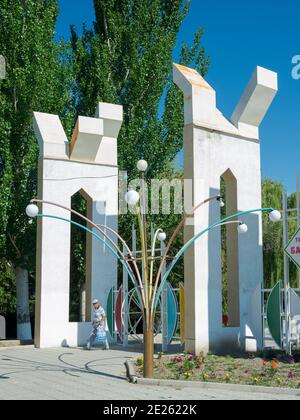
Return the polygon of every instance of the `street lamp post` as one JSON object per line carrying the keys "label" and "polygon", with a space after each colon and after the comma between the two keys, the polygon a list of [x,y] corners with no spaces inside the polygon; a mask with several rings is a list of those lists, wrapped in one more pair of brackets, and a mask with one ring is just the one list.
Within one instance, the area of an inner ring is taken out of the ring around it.
{"label": "street lamp post", "polygon": [[152,245],[152,251],[150,267],[150,273],[148,269],[149,265],[147,235],[147,225],[145,188],[144,187],[146,181],[145,177],[145,173],[148,167],[148,163],[144,160],[140,160],[137,164],[137,168],[141,173],[141,193],[140,197],[136,191],[130,191],[126,194],[125,198],[128,204],[136,209],[140,234],[142,253],[142,275],[145,294],[145,305],[143,308],[143,321],[144,343],[144,378],[153,378],[154,369],[153,365],[154,349],[154,324],[155,312],[154,308],[157,295],[159,280],[161,276],[164,265],[167,259],[170,248],[182,228],[183,228],[188,217],[192,217],[196,211],[206,204],[214,200],[218,201],[222,208],[224,204],[222,197],[219,195],[209,198],[198,205],[192,210],[191,214],[186,214],[181,222],[175,230],[167,246],[158,270],[155,283],[153,281],[153,269],[154,257],[153,253],[155,249],[156,240],[166,241],[166,234],[160,230],[155,233]]}

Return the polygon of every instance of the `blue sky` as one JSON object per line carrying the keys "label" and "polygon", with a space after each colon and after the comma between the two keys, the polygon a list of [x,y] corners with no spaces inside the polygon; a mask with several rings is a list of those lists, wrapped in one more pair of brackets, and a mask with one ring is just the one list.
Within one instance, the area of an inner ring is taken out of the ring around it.
{"label": "blue sky", "polygon": [[[300,173],[300,120],[299,116],[300,106],[300,80],[296,81],[291,77],[292,65],[292,57],[300,54],[299,20],[300,12],[300,2],[293,0],[278,1],[274,0],[254,0],[250,1],[232,0],[191,0],[191,11],[182,28],[178,38],[178,47],[183,42],[192,42],[193,36],[198,27],[205,27],[203,43],[212,63],[206,80],[217,90],[218,107],[226,116],[230,117],[256,65],[266,67],[279,73],[279,93],[261,127],[262,163],[262,172],[264,177],[269,177],[283,182],[289,192],[295,191],[296,174]],[[93,20],[93,0],[60,0],[60,15],[57,26],[57,36],[69,37],[69,26],[72,22],[80,31],[83,22],[90,26]]]}

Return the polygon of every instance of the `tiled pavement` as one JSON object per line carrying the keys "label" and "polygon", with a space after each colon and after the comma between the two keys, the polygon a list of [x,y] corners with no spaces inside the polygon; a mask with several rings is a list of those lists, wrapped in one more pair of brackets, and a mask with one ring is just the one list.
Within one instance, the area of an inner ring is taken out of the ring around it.
{"label": "tiled pavement", "polygon": [[245,399],[249,400],[268,399],[291,399],[291,397],[250,393],[234,392],[226,390],[205,390],[190,388],[174,388],[136,385],[130,384],[126,381],[124,362],[138,354],[131,351],[124,351],[120,348],[107,351],[99,350],[85,351],[81,349],[61,349],[39,350],[29,347],[25,348],[16,348],[0,349],[0,400],[117,400],[212,400],[216,399],[229,400]]}

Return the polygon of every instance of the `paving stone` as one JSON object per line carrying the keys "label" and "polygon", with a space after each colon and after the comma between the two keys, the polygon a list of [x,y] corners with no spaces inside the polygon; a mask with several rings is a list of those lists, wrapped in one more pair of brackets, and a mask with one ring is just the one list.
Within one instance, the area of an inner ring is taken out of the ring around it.
{"label": "paving stone", "polygon": [[0,400],[133,400],[179,400],[183,401],[194,400],[258,400],[295,399],[295,397],[285,396],[281,397],[267,394],[234,392],[226,390],[205,390],[186,388],[174,388],[150,386],[140,386],[129,384],[126,378],[124,363],[127,360],[140,354],[133,351],[124,351],[118,347],[109,351],[95,350],[88,352],[81,349],[52,349],[42,350],[25,348],[16,348],[0,349]]}

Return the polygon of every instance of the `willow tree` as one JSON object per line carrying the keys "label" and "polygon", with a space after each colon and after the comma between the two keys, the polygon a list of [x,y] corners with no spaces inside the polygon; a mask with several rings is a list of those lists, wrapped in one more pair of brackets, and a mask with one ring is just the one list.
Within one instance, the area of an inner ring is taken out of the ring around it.
{"label": "willow tree", "polygon": [[[274,287],[277,282],[283,278],[283,234],[282,223],[275,224],[270,222],[264,214],[263,218],[264,258],[264,275],[265,287],[270,288]],[[280,183],[269,179],[265,179],[262,184],[262,198],[263,206],[267,205],[278,209],[282,209],[283,189],[283,185]]]}
{"label": "willow tree", "polygon": [[[1,263],[14,271],[16,278],[18,303],[18,338],[27,339],[31,337],[28,303],[28,273],[34,271],[35,239],[35,226],[29,225],[24,210],[29,200],[36,194],[37,184],[37,175],[38,147],[32,129],[33,111],[37,111],[62,114],[66,128],[72,123],[68,113],[70,101],[70,84],[69,61],[61,47],[56,45],[54,37],[58,8],[57,1],[51,0],[0,0],[0,48],[6,62],[6,80],[0,80],[0,227],[0,253]],[[5,279],[0,277],[0,286]]]}
{"label": "willow tree", "polygon": [[[300,272],[299,272],[298,268],[294,262],[290,261],[290,265],[289,269],[290,273],[290,282],[292,287],[298,288],[299,286],[299,276]],[[290,212],[289,216],[291,216],[295,218],[289,221],[289,239],[291,239],[294,235],[298,228],[299,228],[297,218],[296,220],[297,212],[298,211],[293,211],[295,212]],[[291,209],[297,209],[297,196],[295,192],[288,197],[288,208]]]}
{"label": "willow tree", "polygon": [[[268,218],[264,216],[263,220],[264,240],[264,275],[265,285],[268,289],[274,287],[276,283],[284,278],[284,252],[283,231],[283,227],[282,223],[275,224],[270,222]],[[269,179],[265,179],[262,184],[262,189],[263,205],[281,209],[283,201],[284,186],[280,183]],[[290,240],[297,229],[297,221],[292,219],[296,214],[297,200],[295,192],[289,196],[287,202],[287,207],[290,210],[289,215],[288,234]],[[289,270],[290,268],[290,283],[292,287],[298,287],[298,271],[296,265],[290,260]],[[294,209],[294,212],[290,211]]]}

